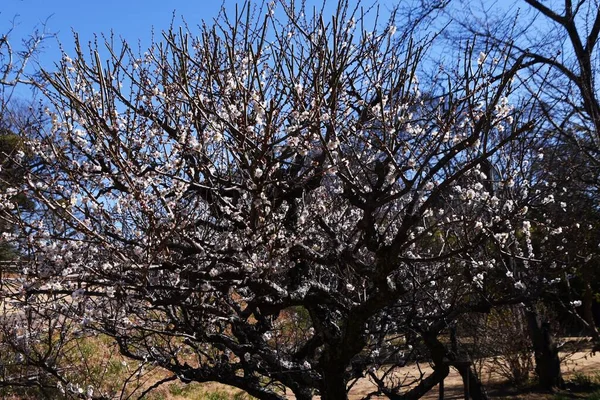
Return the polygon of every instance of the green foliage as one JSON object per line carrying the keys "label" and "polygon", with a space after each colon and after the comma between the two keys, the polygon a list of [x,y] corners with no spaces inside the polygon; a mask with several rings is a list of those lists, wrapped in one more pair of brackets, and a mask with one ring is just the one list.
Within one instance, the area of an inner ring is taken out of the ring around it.
{"label": "green foliage", "polygon": [[159,391],[155,391],[150,393],[146,396],[146,399],[149,400],[165,400],[167,399],[164,393],[163,393]]}
{"label": "green foliage", "polygon": [[572,397],[568,395],[561,393],[556,393],[552,398],[552,400],[564,400],[571,399]]}
{"label": "green foliage", "polygon": [[[221,391],[215,391],[213,392],[205,393],[205,397],[203,397],[204,399],[209,400],[230,400],[230,396],[226,393]],[[200,398],[197,399],[200,400]]]}
{"label": "green foliage", "polygon": [[600,387],[600,374],[598,373],[592,375],[579,372],[576,372],[573,376],[570,381],[578,390],[588,390]]}
{"label": "green foliage", "polygon": [[239,392],[238,392],[233,396],[233,400],[250,400],[255,399],[255,398],[242,391]]}
{"label": "green foliage", "polygon": [[583,398],[591,400],[600,400],[600,391],[594,391],[594,392],[584,395],[586,396],[572,394],[560,393],[555,394],[552,398],[552,400],[569,400],[575,398]]}
{"label": "green foliage", "polygon": [[579,387],[589,387],[593,385],[593,379],[591,376],[578,372],[576,372],[571,380],[572,382],[573,383]]}
{"label": "green foliage", "polygon": [[[254,398],[243,391],[239,391],[234,394],[229,393],[223,390],[215,389],[206,389],[202,384],[194,383],[184,384],[179,382],[168,385],[168,393],[172,396],[196,400],[250,400]],[[159,391],[154,392],[158,395]]]}
{"label": "green foliage", "polygon": [[592,393],[587,397],[587,398],[591,400],[600,400],[600,391],[596,391]]}
{"label": "green foliage", "polygon": [[173,384],[168,387],[169,389],[169,393],[174,396],[179,396],[183,395],[187,386],[186,386],[179,384]]}
{"label": "green foliage", "polygon": [[[24,150],[23,138],[6,129],[0,129],[0,189],[5,189],[9,186],[13,185],[17,186],[23,178],[24,174],[24,164],[18,164],[10,158],[16,153]],[[4,242],[0,242],[0,261],[4,261],[14,259],[17,255],[13,247],[8,243]],[[15,195],[18,206],[26,209],[32,207],[31,202],[22,193],[18,193]],[[0,222],[0,232],[8,232],[13,229],[5,222]]]}

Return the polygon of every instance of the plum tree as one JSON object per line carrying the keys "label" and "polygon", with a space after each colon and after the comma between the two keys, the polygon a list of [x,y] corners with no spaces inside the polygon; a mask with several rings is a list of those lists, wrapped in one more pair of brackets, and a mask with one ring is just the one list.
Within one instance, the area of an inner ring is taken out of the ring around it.
{"label": "plum tree", "polygon": [[[284,399],[283,387],[299,398],[345,399],[353,382],[367,375],[378,393],[393,399],[419,397],[443,379],[458,356],[441,343],[438,335],[462,314],[488,311],[494,306],[521,302],[533,295],[537,262],[530,238],[528,164],[525,160],[536,152],[536,97],[522,95],[514,79],[522,64],[510,46],[492,48],[476,55],[468,44],[450,65],[436,65],[431,76],[430,49],[437,36],[415,23],[396,27],[394,12],[387,20],[341,0],[333,18],[321,17],[291,3],[252,8],[248,3],[194,35],[186,29],[172,28],[140,55],[126,43],[107,42],[104,50],[92,45],[88,52],[77,43],[75,56],[64,54],[58,72],[45,72],[52,127],[28,146],[50,174],[29,173],[21,189],[37,201],[35,210],[23,219],[10,198],[3,198],[3,217],[20,227],[12,238],[29,257],[23,289],[16,301],[79,322],[81,328],[113,336],[124,356],[163,367],[184,382],[216,381],[237,387],[260,399]],[[434,372],[408,386],[399,377],[411,337],[418,337],[433,361]]]}

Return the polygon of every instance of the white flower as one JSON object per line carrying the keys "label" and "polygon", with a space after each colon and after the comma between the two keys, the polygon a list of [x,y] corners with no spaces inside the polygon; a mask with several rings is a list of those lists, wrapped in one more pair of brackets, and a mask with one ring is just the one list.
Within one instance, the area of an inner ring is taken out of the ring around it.
{"label": "white flower", "polygon": [[339,140],[335,139],[330,141],[329,141],[327,145],[328,150],[334,150],[338,148],[340,143]]}
{"label": "white flower", "polygon": [[306,216],[307,215],[303,214],[298,218],[298,223],[301,225],[305,223],[306,221]]}
{"label": "white flower", "polygon": [[582,302],[580,300],[570,301],[571,306],[576,307],[578,307],[582,305]]}
{"label": "white flower", "polygon": [[518,282],[515,282],[514,286],[516,289],[520,289],[521,290],[525,289],[525,284],[520,281],[516,281]]}
{"label": "white flower", "polygon": [[392,290],[392,291],[396,289],[396,285],[391,276],[388,276],[386,280],[387,282],[387,284],[390,290]]}
{"label": "white flower", "polygon": [[488,55],[483,52],[482,51],[479,55],[477,62],[477,63],[480,67],[485,61]]}
{"label": "white flower", "polygon": [[555,200],[553,195],[551,194],[542,200],[542,204],[545,205],[550,203],[554,203]]}

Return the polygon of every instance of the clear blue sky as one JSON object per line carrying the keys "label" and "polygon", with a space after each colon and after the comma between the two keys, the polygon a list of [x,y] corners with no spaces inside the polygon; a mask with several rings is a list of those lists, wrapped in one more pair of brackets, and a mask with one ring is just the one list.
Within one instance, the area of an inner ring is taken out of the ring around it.
{"label": "clear blue sky", "polygon": [[[86,43],[93,38],[94,33],[109,33],[112,29],[117,37],[121,36],[132,44],[141,39],[143,47],[149,44],[151,29],[154,28],[157,33],[168,28],[175,12],[175,22],[180,23],[182,17],[193,27],[202,21],[211,22],[218,14],[222,6],[231,11],[235,10],[235,4],[243,1],[229,0],[100,0],[0,0],[0,34],[5,33],[14,19],[17,25],[11,37],[13,44],[25,37],[35,28],[40,28],[46,22],[46,30],[57,34],[57,40],[46,41],[44,52],[40,56],[40,64],[46,68],[51,68],[60,57],[58,40],[69,53],[73,42],[72,30],[79,34],[82,43]],[[327,0],[326,13],[331,14],[335,9],[336,0]],[[320,5],[322,0],[308,0],[307,6]],[[393,1],[384,1],[380,3],[393,3]],[[261,0],[255,0],[256,4]]]}
{"label": "clear blue sky", "polygon": [[[236,3],[242,4],[244,0],[60,0],[0,0],[0,35],[5,34],[14,25],[14,29],[10,37],[15,52],[23,48],[20,42],[36,29],[43,29],[57,36],[45,41],[42,50],[27,70],[32,73],[39,66],[50,71],[61,58],[60,49],[61,44],[68,54],[73,54],[73,32],[77,32],[83,45],[94,38],[94,34],[109,34],[112,30],[117,38],[121,37],[133,44],[141,42],[142,50],[150,44],[152,28],[160,38],[160,32],[169,28],[174,16],[176,26],[184,19],[192,29],[204,21],[210,26],[223,6],[233,15]],[[386,15],[385,10],[390,8],[398,0],[364,0],[363,5],[379,4],[382,8],[382,15]],[[325,0],[324,16],[327,21],[336,10],[337,0]],[[307,9],[321,8],[323,0],[306,0]],[[29,97],[27,89],[21,86],[15,92],[22,97]],[[260,4],[262,0],[252,0],[253,4]]]}
{"label": "clear blue sky", "polygon": [[[93,38],[93,33],[109,33],[112,29],[115,34],[135,43],[141,38],[143,45],[149,38],[152,26],[158,32],[169,27],[174,12],[179,22],[182,15],[192,26],[204,20],[210,21],[217,16],[222,4],[220,1],[184,0],[93,0],[1,0],[0,13],[0,33],[5,33],[14,19],[18,25],[11,36],[13,43],[28,35],[35,27],[40,28],[46,21],[46,31],[57,33],[57,37],[67,50],[71,48],[73,31],[78,33],[83,43]],[[48,40],[45,45],[45,50],[39,60],[47,68],[60,57],[57,40]],[[226,0],[225,7],[234,7],[236,0]]]}
{"label": "clear blue sky", "polygon": [[[242,0],[89,0],[0,0],[0,36],[6,34],[10,28],[15,27],[10,35],[11,44],[16,52],[24,48],[20,42],[36,29],[54,33],[56,37],[45,40],[42,51],[38,52],[34,61],[29,63],[28,71],[32,72],[38,69],[38,65],[47,70],[52,70],[56,62],[60,60],[60,45],[64,48],[68,54],[73,54],[73,32],[77,32],[83,45],[94,38],[94,34],[109,34],[112,30],[117,38],[121,37],[135,45],[140,41],[143,49],[150,45],[152,28],[160,39],[160,32],[169,28],[174,16],[176,25],[182,22],[182,18],[193,28],[205,21],[210,26],[223,6],[229,11],[234,12],[236,3],[242,3]],[[31,96],[27,87],[21,86],[16,88],[16,97],[27,98]],[[337,0],[327,0],[332,13]],[[321,4],[321,0],[308,0],[307,4]],[[255,4],[261,0],[254,0]]]}

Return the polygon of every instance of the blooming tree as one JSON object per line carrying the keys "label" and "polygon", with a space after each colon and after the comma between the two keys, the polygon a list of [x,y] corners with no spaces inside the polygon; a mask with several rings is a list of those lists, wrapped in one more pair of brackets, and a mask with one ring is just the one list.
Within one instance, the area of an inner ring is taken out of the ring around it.
{"label": "blooming tree", "polygon": [[[19,225],[19,231],[10,237],[31,260],[24,272],[23,288],[13,302],[68,318],[87,330],[113,336],[123,356],[163,367],[184,382],[216,381],[237,387],[260,399],[282,399],[284,386],[300,398],[344,399],[353,382],[366,375],[375,385],[374,392],[393,398],[417,398],[442,380],[457,357],[438,340],[439,333],[462,314],[521,301],[532,293],[528,281],[537,267],[526,207],[529,201],[526,160],[532,151],[535,106],[518,99],[513,81],[521,60],[512,61],[510,46],[475,55],[468,45],[452,65],[439,65],[427,76],[429,48],[436,35],[426,36],[412,24],[401,31],[393,25],[394,14],[381,30],[368,31],[362,10],[340,0],[334,18],[310,17],[306,11],[284,4],[253,9],[247,4],[194,36],[185,29],[170,29],[144,53],[138,55],[125,43],[107,43],[104,53],[93,45],[87,53],[78,43],[75,56],[64,55],[58,71],[46,74],[52,127],[29,146],[47,173],[32,170],[18,190],[37,200],[35,209],[23,213],[7,191],[3,195],[2,218]],[[435,372],[409,384],[398,375],[410,352],[396,338],[412,336],[419,337],[433,362]]]}
{"label": "blooming tree", "polygon": [[[542,234],[540,239],[546,242],[543,246],[554,253],[546,261],[548,275],[563,276],[562,283],[554,286],[554,301],[564,302],[572,316],[582,315],[580,323],[598,344],[599,336],[592,310],[597,303],[594,299],[597,292],[594,279],[598,256],[598,228],[596,220],[598,182],[600,110],[598,95],[598,39],[600,32],[600,4],[596,0],[544,2],[535,0],[515,1],[511,12],[499,15],[491,15],[483,11],[476,11],[477,5],[461,18],[459,35],[464,32],[484,38],[496,44],[509,43],[514,47],[514,57],[524,57],[519,78],[526,83],[527,90],[539,98],[540,115],[539,126],[546,126],[547,158],[536,163],[546,176],[537,180],[535,191],[545,193],[538,199],[540,219],[555,225],[551,235]],[[547,387],[554,386],[557,379],[549,379]],[[554,349],[555,359],[558,360],[558,350]],[[560,373],[560,369],[555,366],[554,371]]]}

